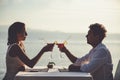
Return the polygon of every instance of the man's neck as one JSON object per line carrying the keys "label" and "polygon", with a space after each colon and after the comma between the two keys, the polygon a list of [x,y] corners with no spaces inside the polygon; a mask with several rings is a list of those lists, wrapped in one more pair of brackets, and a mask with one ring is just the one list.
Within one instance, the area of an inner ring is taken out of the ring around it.
{"label": "man's neck", "polygon": [[92,44],[93,49],[94,48],[99,44],[101,43],[99,42],[100,43],[96,43]]}

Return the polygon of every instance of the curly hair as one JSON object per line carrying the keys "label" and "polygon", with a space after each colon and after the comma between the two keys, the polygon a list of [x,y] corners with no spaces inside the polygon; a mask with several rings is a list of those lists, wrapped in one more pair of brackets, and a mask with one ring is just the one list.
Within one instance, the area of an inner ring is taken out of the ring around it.
{"label": "curly hair", "polygon": [[91,24],[89,27],[91,31],[92,31],[95,36],[98,35],[100,37],[100,41],[101,41],[106,37],[106,33],[107,31],[103,25],[98,23],[94,23],[96,24]]}

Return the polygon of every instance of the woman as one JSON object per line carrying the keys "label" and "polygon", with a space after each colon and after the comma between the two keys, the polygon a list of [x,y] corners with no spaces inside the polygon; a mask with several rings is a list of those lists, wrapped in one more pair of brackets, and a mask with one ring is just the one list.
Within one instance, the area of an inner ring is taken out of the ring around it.
{"label": "woman", "polygon": [[48,51],[52,51],[54,44],[49,44],[42,48],[41,50],[34,58],[30,59],[26,56],[25,51],[24,45],[23,45],[22,41],[24,41],[26,39],[27,33],[25,29],[25,24],[21,22],[16,22],[14,23],[9,27],[8,32],[8,44],[7,42],[8,48],[6,56],[6,67],[7,67],[5,76],[3,80],[14,80],[15,76],[19,71],[23,71],[25,70],[24,65],[26,65],[32,68],[33,68],[33,67],[37,62],[43,54],[43,53]]}

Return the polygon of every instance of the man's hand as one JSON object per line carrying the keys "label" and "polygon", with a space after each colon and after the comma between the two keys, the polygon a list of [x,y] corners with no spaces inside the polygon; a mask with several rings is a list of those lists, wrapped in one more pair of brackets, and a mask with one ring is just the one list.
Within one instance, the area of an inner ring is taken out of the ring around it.
{"label": "man's hand", "polygon": [[80,72],[80,66],[77,66],[73,64],[72,63],[69,67],[69,71],[74,72]]}
{"label": "man's hand", "polygon": [[57,44],[60,51],[66,53],[67,49],[64,45],[65,44],[59,43],[61,44]]}

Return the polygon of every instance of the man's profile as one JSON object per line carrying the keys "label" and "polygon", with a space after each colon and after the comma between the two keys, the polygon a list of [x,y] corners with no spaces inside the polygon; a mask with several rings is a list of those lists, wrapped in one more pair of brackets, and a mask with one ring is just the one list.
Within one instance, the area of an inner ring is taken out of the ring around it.
{"label": "man's profile", "polygon": [[71,61],[73,64],[70,65],[69,68],[70,71],[76,71],[87,72],[91,73],[91,76],[92,74],[94,80],[113,80],[113,76],[112,72],[113,66],[110,52],[109,51],[106,46],[102,43],[103,40],[106,36],[106,32],[107,32],[105,28],[102,24],[96,23],[95,24],[91,24],[89,27],[89,30],[87,36],[86,34],[87,42],[87,43],[91,45],[92,47],[92,48],[89,52],[89,53],[84,56],[80,58],[75,57],[64,45],[62,48],[58,46],[61,52],[64,52]]}

